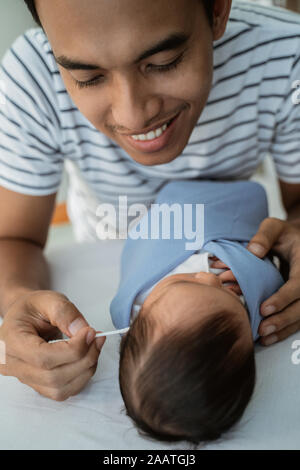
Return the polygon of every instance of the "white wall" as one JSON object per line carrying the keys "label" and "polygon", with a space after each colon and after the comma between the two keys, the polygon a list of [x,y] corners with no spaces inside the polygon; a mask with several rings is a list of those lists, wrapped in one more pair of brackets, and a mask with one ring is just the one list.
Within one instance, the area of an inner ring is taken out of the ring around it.
{"label": "white wall", "polygon": [[0,0],[0,60],[8,47],[9,48],[15,38],[27,29],[35,25],[35,24],[23,0]]}

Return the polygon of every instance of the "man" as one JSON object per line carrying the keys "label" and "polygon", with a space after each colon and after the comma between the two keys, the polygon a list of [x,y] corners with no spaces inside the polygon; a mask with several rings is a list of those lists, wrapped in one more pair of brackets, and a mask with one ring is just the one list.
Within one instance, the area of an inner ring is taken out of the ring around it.
{"label": "man", "polygon": [[[0,339],[6,343],[7,364],[0,366],[1,374],[14,376],[47,397],[63,400],[79,392],[95,372],[103,340],[94,341],[95,333],[75,306],[61,293],[50,291],[47,265],[43,253],[64,161],[68,159],[71,180],[69,210],[78,238],[96,237],[94,208],[102,201],[117,204],[119,195],[127,195],[128,203],[139,202],[150,204],[161,187],[169,180],[179,178],[246,179],[250,177],[267,151],[271,152],[275,162],[289,221],[267,218],[251,241],[253,253],[261,257],[272,249],[290,265],[289,280],[280,290],[262,304],[261,311],[266,318],[260,325],[261,343],[265,345],[281,340],[300,329],[300,218],[299,125],[300,107],[295,103],[293,86],[300,77],[300,21],[298,16],[275,9],[270,10],[244,2],[225,0],[158,0],[151,2],[147,0],[50,0],[25,0],[43,30],[32,30],[16,41],[3,60],[1,78],[4,82],[6,104],[0,112],[1,171],[0,176],[0,310],[4,320],[0,330]],[[48,344],[46,340],[57,336],[58,330],[72,337],[69,343]],[[221,275],[223,281],[235,280],[229,270]]]}

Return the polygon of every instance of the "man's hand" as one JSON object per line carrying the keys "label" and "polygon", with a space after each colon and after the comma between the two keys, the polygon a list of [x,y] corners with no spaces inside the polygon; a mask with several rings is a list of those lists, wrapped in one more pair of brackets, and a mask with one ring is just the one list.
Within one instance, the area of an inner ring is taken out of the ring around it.
{"label": "man's hand", "polygon": [[[300,329],[300,229],[294,226],[291,222],[269,217],[263,220],[256,235],[249,241],[248,250],[260,258],[263,258],[272,249],[279,258],[289,265],[289,277],[286,283],[274,294],[263,302],[261,306],[261,315],[267,319],[262,321],[259,328],[259,333],[262,337],[260,341],[261,345],[268,345],[283,340]],[[282,273],[284,277],[286,273]]]}
{"label": "man's hand", "polygon": [[[76,307],[61,293],[43,290],[29,292],[17,299],[9,308],[5,315],[3,323],[0,329],[0,340],[4,342],[6,351],[6,364],[0,364],[0,374],[7,376],[15,376],[23,383],[28,385],[41,394],[57,401],[62,401],[80,392],[96,371],[99,354],[104,343],[106,337],[95,338],[95,331],[88,324]],[[48,343],[47,340],[61,338],[61,332],[72,338],[67,342]]]}
{"label": "man's hand", "polygon": [[[283,277],[287,282],[274,294],[261,304],[261,315],[267,319],[261,322],[258,331],[261,337],[260,343],[266,346],[282,340],[296,332],[300,329],[300,229],[294,226],[291,222],[285,221],[275,218],[269,217],[261,222],[258,232],[250,241],[247,248],[255,255],[262,259],[271,251],[280,258],[280,270]],[[228,268],[227,270],[219,275],[223,282],[233,282],[237,281],[232,272],[225,264],[220,261],[215,261],[210,267],[217,268]]]}

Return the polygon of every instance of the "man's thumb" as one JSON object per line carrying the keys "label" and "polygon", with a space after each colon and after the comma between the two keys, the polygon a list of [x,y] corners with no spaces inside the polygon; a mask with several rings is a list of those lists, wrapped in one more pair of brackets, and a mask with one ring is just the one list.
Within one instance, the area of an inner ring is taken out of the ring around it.
{"label": "man's thumb", "polygon": [[252,238],[249,243],[247,247],[253,254],[261,258],[265,256],[270,250],[279,238],[284,229],[285,225],[284,221],[272,217],[268,217],[262,221],[259,227],[258,231]]}
{"label": "man's thumb", "polygon": [[69,332],[72,337],[76,335],[81,329],[86,327],[89,326],[89,325],[83,317],[84,316],[80,316],[76,318],[69,324],[68,328]]}
{"label": "man's thumb", "polygon": [[89,324],[81,313],[73,303],[66,297],[62,295],[59,295],[52,304],[52,309],[48,309],[51,324],[59,328],[60,331],[70,337],[75,336],[81,329],[89,326]]}

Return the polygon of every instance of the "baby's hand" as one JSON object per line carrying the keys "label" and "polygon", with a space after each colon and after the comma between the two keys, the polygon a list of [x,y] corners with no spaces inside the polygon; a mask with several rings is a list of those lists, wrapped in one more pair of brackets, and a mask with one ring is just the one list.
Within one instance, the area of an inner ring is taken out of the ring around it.
{"label": "baby's hand", "polygon": [[215,256],[214,256],[209,259],[212,259],[213,261],[211,265],[212,268],[219,269],[229,269],[227,265],[220,260],[220,259]]}
{"label": "baby's hand", "polygon": [[227,270],[219,274],[218,275],[222,282],[222,283],[226,283],[230,282],[231,284],[227,285],[226,287],[234,291],[237,295],[242,295],[242,292],[238,283],[235,277],[229,267],[224,263],[216,257],[215,256],[211,258],[213,261],[210,267],[216,269],[225,269]]}

